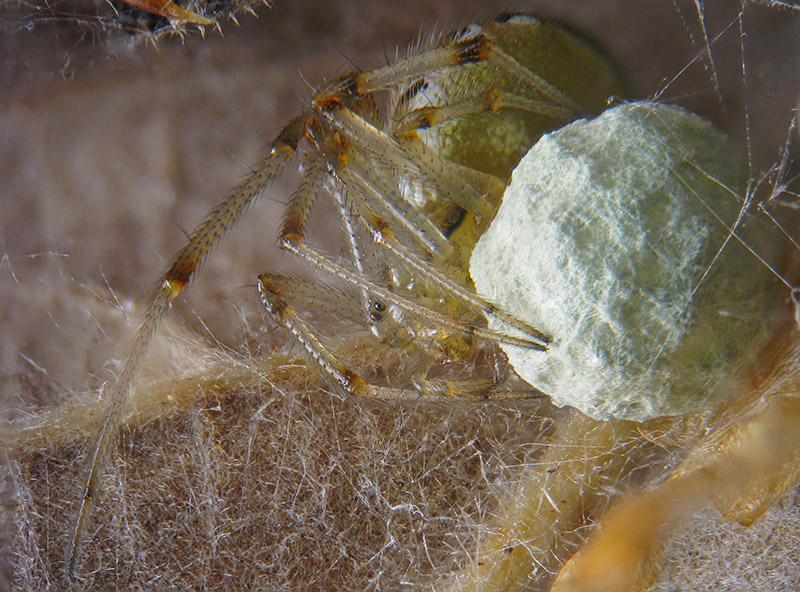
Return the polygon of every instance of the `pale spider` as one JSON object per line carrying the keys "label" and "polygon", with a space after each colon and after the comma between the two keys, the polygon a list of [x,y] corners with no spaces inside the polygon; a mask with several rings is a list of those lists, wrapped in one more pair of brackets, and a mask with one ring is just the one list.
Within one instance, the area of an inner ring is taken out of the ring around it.
{"label": "pale spider", "polygon": [[[461,398],[515,397],[530,393],[489,390],[497,379],[462,380],[428,377],[432,367],[473,357],[481,340],[546,351],[550,338],[476,295],[467,271],[471,248],[491,221],[513,167],[540,135],[576,118],[602,110],[610,96],[623,92],[614,66],[587,41],[553,23],[522,15],[512,15],[469,27],[429,49],[383,67],[345,74],[314,93],[307,107],[281,130],[259,163],[200,224],[160,278],[119,377],[108,393],[109,406],[92,454],[91,466],[68,553],[67,572],[73,577],[81,538],[87,525],[108,446],[160,319],[222,236],[302,147],[302,177],[288,204],[279,237],[280,247],[354,287],[363,319],[376,338],[395,348],[415,348],[424,360],[411,377],[412,390],[369,383],[331,353],[316,332],[291,307],[293,298],[325,306],[325,289],[312,281],[265,273],[258,277],[259,296],[269,315],[293,334],[328,381],[348,394],[365,397],[444,395]],[[320,194],[332,198],[341,215],[349,249],[346,259],[332,257],[303,240],[314,201]],[[495,316],[516,331],[514,335],[487,329],[484,316]]]}

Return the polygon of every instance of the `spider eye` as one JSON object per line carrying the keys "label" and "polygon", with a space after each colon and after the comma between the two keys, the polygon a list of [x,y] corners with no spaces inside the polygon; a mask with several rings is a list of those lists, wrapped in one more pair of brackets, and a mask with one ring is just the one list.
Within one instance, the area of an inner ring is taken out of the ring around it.
{"label": "spider eye", "polygon": [[378,312],[378,313],[382,312],[386,310],[386,306],[382,301],[376,300],[374,300],[372,306],[373,310]]}

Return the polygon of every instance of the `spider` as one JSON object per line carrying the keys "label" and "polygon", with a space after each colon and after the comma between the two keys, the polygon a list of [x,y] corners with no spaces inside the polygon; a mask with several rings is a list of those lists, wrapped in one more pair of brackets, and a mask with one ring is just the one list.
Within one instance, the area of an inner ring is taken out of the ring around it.
{"label": "spider", "polygon": [[[353,295],[334,293],[318,282],[268,273],[257,276],[258,293],[267,313],[293,335],[325,379],[336,389],[358,397],[387,398],[432,395],[469,399],[530,397],[531,392],[492,390],[500,378],[462,380],[438,377],[433,368],[475,358],[482,343],[503,343],[545,352],[551,338],[476,295],[467,271],[471,249],[492,220],[512,170],[520,158],[541,135],[574,119],[601,111],[610,96],[624,92],[612,62],[581,37],[552,22],[516,13],[466,28],[428,49],[382,67],[347,73],[316,91],[303,111],[283,127],[249,175],[224,198],[199,225],[159,279],[119,377],[108,393],[108,408],[92,452],[90,468],[68,552],[67,574],[74,577],[80,543],[89,519],[108,447],[155,331],[171,302],[182,292],[221,237],[295,157],[299,157],[302,176],[288,202],[278,238],[281,248],[351,287]],[[385,386],[364,378],[327,348],[323,338],[296,312],[295,301],[306,301],[323,308],[332,301],[359,316],[361,324],[388,347],[414,351],[421,360],[410,378],[411,388]],[[329,197],[340,213],[348,250],[344,257],[335,257],[305,241],[308,223],[316,198]],[[485,317],[494,317],[510,328],[505,332],[487,329]]]}

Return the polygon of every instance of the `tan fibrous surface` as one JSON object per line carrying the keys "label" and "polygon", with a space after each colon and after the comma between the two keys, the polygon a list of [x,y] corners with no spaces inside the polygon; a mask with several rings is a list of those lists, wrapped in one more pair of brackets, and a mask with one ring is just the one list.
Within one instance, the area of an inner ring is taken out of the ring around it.
{"label": "tan fibrous surface", "polygon": [[[542,463],[556,428],[570,417],[540,401],[474,404],[445,401],[362,402],[330,394],[285,335],[261,318],[253,285],[260,271],[306,273],[274,248],[276,229],[292,180],[290,176],[257,204],[211,259],[161,332],[112,456],[73,589],[138,589],[391,590],[429,587],[472,565],[484,541],[496,536],[508,509],[527,504],[542,512],[553,512],[561,530],[553,542],[521,541],[542,566],[515,588],[542,589],[584,536],[596,515],[579,511],[565,521],[543,496],[533,503],[521,493],[560,467]],[[494,13],[483,2],[415,2],[398,12],[390,2],[308,2],[293,1],[218,35],[130,48],[125,37],[97,44],[89,35],[17,30],[3,42],[4,93],[0,98],[0,300],[0,410],[16,423],[3,426],[3,464],[0,589],[68,589],[62,578],[65,549],[87,468],[86,454],[102,408],[96,403],[102,383],[114,378],[151,286],[185,235],[257,158],[258,149],[296,112],[312,86],[349,68],[381,65],[421,31],[448,30]],[[660,90],[713,120],[743,145],[743,108],[748,108],[753,139],[754,176],[778,159],[796,97],[797,13],[752,5],[745,15],[749,69],[760,76],[758,85],[741,88],[740,37],[734,27],[713,46],[725,109],[711,90],[707,63],[700,59],[675,82],[667,82],[703,50],[692,2],[681,5],[698,45],[693,45],[672,3],[520,2],[510,8],[551,14],[591,34],[617,57],[641,97]],[[798,510],[792,493],[747,530],[708,511],[666,544],[659,589],[780,589],[795,586]],[[596,483],[596,513],[608,499],[681,459],[684,446],[667,431],[664,437],[625,433],[621,473]],[[400,354],[360,350],[357,333],[333,314],[322,318],[338,351],[379,375],[413,362]],[[705,3],[711,37],[736,20],[739,6]],[[335,253],[336,224],[322,218],[315,223],[315,242]],[[591,472],[595,450],[573,443],[573,453]]]}
{"label": "tan fibrous surface", "polygon": [[[417,582],[436,573],[475,545],[476,528],[491,511],[491,501],[515,476],[514,467],[531,463],[540,449],[537,442],[549,422],[543,422],[533,405],[526,408],[491,405],[476,412],[473,406],[423,402],[403,407],[380,402],[371,404],[330,396],[308,371],[303,360],[278,351],[267,360],[240,360],[194,351],[194,360],[210,364],[164,384],[144,382],[151,398],[162,392],[171,398],[170,411],[134,430],[139,418],[129,418],[103,484],[102,504],[82,554],[81,583],[95,588],[266,589],[323,589],[396,588],[406,577]],[[76,475],[86,463],[74,442],[16,456],[10,472],[17,489],[15,548],[37,560],[16,563],[20,587],[37,590],[59,576],[66,540],[61,516],[73,516],[80,493]],[[511,436],[529,441],[510,450],[505,443]]]}

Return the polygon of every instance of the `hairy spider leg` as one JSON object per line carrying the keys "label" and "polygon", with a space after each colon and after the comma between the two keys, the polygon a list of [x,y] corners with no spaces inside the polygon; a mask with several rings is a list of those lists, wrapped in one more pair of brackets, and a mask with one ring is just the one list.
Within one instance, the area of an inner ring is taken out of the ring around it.
{"label": "hairy spider leg", "polygon": [[[419,246],[434,256],[453,247],[425,214],[410,204],[390,182],[380,182],[390,176],[373,173],[377,169],[421,173],[422,180],[434,185],[439,195],[446,196],[462,208],[491,220],[505,185],[500,179],[441,158],[414,134],[407,134],[401,143],[380,130],[335,98],[322,95],[314,102],[324,109],[323,116],[344,135],[344,140],[361,149],[347,151],[341,158],[346,161],[339,172],[340,177],[348,176],[344,186],[368,185],[380,198],[367,204],[363,199],[354,217],[364,223],[368,218],[364,211],[383,205],[393,222],[419,240]],[[334,91],[339,92],[350,85],[349,92],[356,97],[387,88],[434,69],[444,69],[482,60],[497,65],[557,104],[551,104],[533,100],[492,89],[482,97],[443,107],[429,107],[412,111],[411,116],[420,111],[429,113],[438,108],[437,122],[505,107],[525,109],[548,116],[558,121],[574,118],[585,110],[575,101],[508,55],[485,32],[375,70],[356,74],[351,82],[346,76]],[[536,329],[506,314],[481,298],[469,288],[451,280],[433,266],[417,258],[387,231],[392,227],[373,214],[366,230],[376,239],[382,229],[385,240],[375,240],[377,244],[449,294],[539,340],[539,350],[546,346],[550,339]],[[306,218],[293,218],[289,208],[281,235],[281,244],[316,265],[321,255],[308,247],[305,255],[291,244],[302,240]],[[298,191],[292,201],[312,203],[317,196]],[[363,271],[357,247],[351,246],[357,270]],[[416,306],[403,301],[400,307],[413,312]],[[348,170],[359,169],[355,180]],[[374,286],[362,290],[377,293]],[[341,278],[354,284],[345,273]],[[352,195],[361,195],[360,191],[347,191]],[[347,230],[353,246],[352,230]],[[360,155],[369,161],[365,167]]]}
{"label": "hairy spider leg", "polygon": [[[463,321],[411,300],[371,281],[356,269],[348,268],[306,244],[304,240],[304,221],[287,217],[281,230],[280,246],[305,260],[313,266],[339,278],[386,304],[396,306],[435,326],[446,327],[469,336],[481,337],[500,343],[511,343],[527,348],[545,351],[547,342],[540,332],[515,319],[512,322],[526,334],[525,338],[516,337]],[[408,397],[395,389],[388,389],[370,384],[335,358],[316,335],[288,304],[282,285],[282,276],[269,275],[259,277],[259,291],[266,310],[298,339],[314,362],[348,394],[365,397]],[[493,385],[493,381],[484,380],[462,381],[427,380],[423,375],[429,369],[424,367],[415,381],[419,391],[426,395],[441,394],[468,399],[487,398],[486,389]],[[309,184],[300,186],[292,197],[292,202],[304,203],[313,201],[316,196],[305,192],[314,185]],[[524,393],[498,393],[496,397],[513,398],[531,396],[531,392]],[[471,304],[482,301],[475,293],[460,299]],[[450,292],[456,284],[445,280],[440,287]],[[489,313],[497,312],[496,308],[486,302],[482,310]],[[289,211],[308,211],[308,206],[294,205]],[[455,296],[469,292],[465,286],[455,289]],[[366,218],[356,213],[355,218],[366,224]],[[510,317],[500,312],[499,318]],[[434,274],[433,279],[439,278],[441,274]],[[385,235],[390,235],[383,224]],[[423,277],[431,277],[426,273]]]}
{"label": "hairy spider leg", "polygon": [[99,480],[103,470],[109,445],[118,428],[122,411],[129,397],[140,368],[159,323],[170,304],[190,282],[194,274],[225,233],[260,194],[268,183],[277,176],[295,152],[306,127],[306,116],[300,116],[285,126],[270,146],[266,157],[254,167],[249,175],[229,193],[227,197],[215,207],[194,231],[186,244],[178,253],[159,281],[135,336],[119,378],[107,394],[108,406],[92,451],[89,473],[85,485],[66,558],[66,574],[69,579],[74,579],[80,545],[91,515]]}
{"label": "hairy spider leg", "polygon": [[427,73],[474,62],[485,62],[497,66],[528,85],[556,105],[573,111],[576,116],[586,112],[580,104],[556,87],[518,62],[515,58],[504,51],[491,33],[484,30],[476,35],[454,41],[441,47],[436,48],[383,67],[359,73],[356,78],[355,91],[362,95],[372,91],[386,89],[406,80],[420,77]]}
{"label": "hairy spider leg", "polygon": [[395,128],[395,134],[399,137],[416,137],[417,130],[429,128],[454,119],[465,116],[497,111],[504,108],[514,108],[541,114],[566,123],[576,117],[577,112],[568,107],[564,107],[543,101],[539,101],[494,88],[478,96],[461,100],[445,105],[428,106],[415,108],[400,118]]}
{"label": "hairy spider leg", "polygon": [[287,286],[297,286],[298,280],[305,285],[309,296],[316,299],[321,285],[284,275],[270,274],[260,274],[257,282],[259,294],[266,311],[291,333],[303,347],[310,358],[328,379],[330,379],[347,394],[364,398],[389,399],[418,399],[421,395],[434,395],[447,396],[467,400],[504,400],[528,398],[540,395],[534,391],[508,391],[487,393],[487,389],[494,385],[494,380],[476,379],[463,381],[425,380],[416,385],[415,389],[393,388],[370,383],[349,368],[335,357],[297,312],[288,305],[288,301],[293,295],[291,288],[287,290]]}
{"label": "hairy spider leg", "polygon": [[[347,191],[351,198],[350,208],[356,212],[358,220],[364,224],[374,243],[447,293],[487,315],[493,316],[527,335],[539,340],[542,346],[546,346],[552,339],[530,325],[506,313],[484,299],[467,286],[451,279],[448,275],[414,254],[413,249],[404,246],[392,230],[393,226],[380,217],[379,212],[375,212],[374,201],[366,202],[361,191]],[[480,194],[485,202],[494,203],[489,207],[480,208],[470,202],[453,198],[453,203],[469,211],[488,210],[490,218],[494,213],[494,207],[499,201],[504,185],[500,180],[492,176],[439,158],[436,164],[442,165],[436,178],[440,190],[449,198],[457,193],[462,180],[471,178],[474,182],[468,186],[475,192],[475,186],[484,187]],[[380,144],[390,144],[393,139],[350,111],[333,118],[338,121],[348,119],[355,124],[350,126],[350,132],[358,131],[358,138],[369,138]],[[345,186],[358,184],[358,179],[344,172],[356,168],[359,159],[347,156],[348,165],[340,173],[340,177],[348,180]],[[364,178],[381,165],[381,157],[369,163],[362,163],[356,174]],[[411,211],[431,225],[430,219],[416,207],[404,200],[405,216]],[[450,267],[444,258],[450,253],[442,253],[441,249],[427,249],[430,254],[443,256],[438,265]],[[402,154],[404,150],[402,145],[395,143],[395,148]],[[450,187],[450,181],[459,183],[459,187]],[[426,144],[417,139],[418,145],[424,149]],[[428,149],[431,158],[438,158]],[[398,216],[395,221],[406,222]],[[447,246],[452,250],[452,246],[448,241]]]}
{"label": "hairy spider leg", "polygon": [[[526,335],[526,347],[544,350],[550,338],[479,297],[470,287],[453,280],[435,266],[415,255],[390,229],[397,227],[410,243],[434,257],[439,266],[451,267],[444,263],[453,247],[429,217],[406,199],[381,169],[417,176],[463,208],[491,219],[504,184],[500,179],[440,158],[413,133],[406,132],[401,142],[376,128],[357,112],[359,93],[368,93],[392,86],[433,67],[446,68],[477,59],[475,55],[501,55],[497,61],[516,75],[523,66],[493,46],[484,35],[458,42],[382,69],[355,75],[355,80],[342,79],[332,96],[319,95],[313,106],[320,110],[320,117],[340,132],[327,150],[339,149],[327,174],[334,179],[333,193],[344,219],[353,258],[353,269],[348,268],[306,244],[304,238],[308,215],[322,185],[323,168],[314,165],[313,182],[302,183],[291,199],[281,231],[280,246],[314,265],[362,290],[368,318],[370,297],[378,298],[381,305],[392,304],[433,324],[449,327],[465,334],[486,337],[498,342],[519,341],[516,337],[485,329],[423,306],[367,279],[352,220],[358,220],[366,229],[374,245],[442,291],[477,311],[496,317]],[[259,289],[265,309],[293,333],[319,367],[349,394],[376,397],[382,387],[370,385],[334,357],[289,304],[281,276],[269,275],[259,278]],[[535,75],[522,75],[536,89],[569,107],[535,101],[493,89],[481,96],[444,107],[431,107],[412,111],[400,126],[414,121],[428,127],[433,113],[437,122],[506,107],[531,110],[558,120],[572,119],[583,109]],[[423,393],[466,395],[485,389],[490,381],[475,381],[471,386],[455,386],[454,381],[429,381],[423,375],[414,380]],[[350,99],[354,109],[346,107],[338,94],[349,85]],[[366,80],[376,85],[374,89],[365,88]],[[426,117],[414,116],[420,110]]]}

